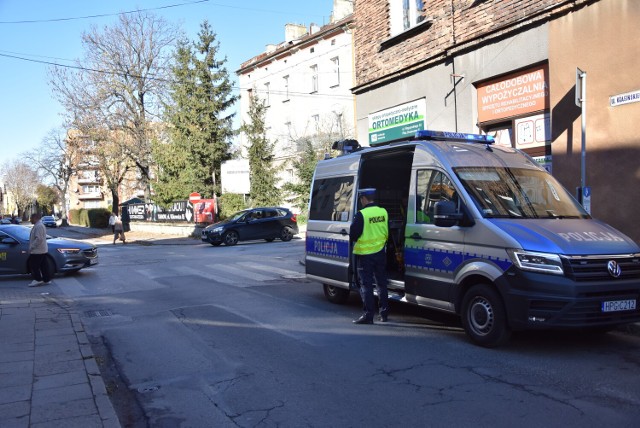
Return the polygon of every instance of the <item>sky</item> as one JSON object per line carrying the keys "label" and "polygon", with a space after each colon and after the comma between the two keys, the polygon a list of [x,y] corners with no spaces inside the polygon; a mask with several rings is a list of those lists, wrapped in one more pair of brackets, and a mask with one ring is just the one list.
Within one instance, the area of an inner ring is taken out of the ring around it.
{"label": "sky", "polygon": [[227,68],[237,90],[238,86],[235,72],[243,62],[264,52],[266,44],[276,44],[284,41],[284,26],[288,23],[304,24],[308,27],[311,23],[322,25],[329,23],[333,0],[141,0],[134,1],[114,0],[105,1],[90,0],[0,0],[0,166],[11,160],[20,159],[22,153],[37,148],[50,131],[63,125],[62,108],[52,94],[47,71],[52,64],[73,65],[75,60],[84,57],[81,36],[95,26],[99,29],[116,24],[118,13],[143,10],[153,13],[178,26],[190,40],[195,40],[202,22],[208,19],[220,45],[220,55],[227,57]]}

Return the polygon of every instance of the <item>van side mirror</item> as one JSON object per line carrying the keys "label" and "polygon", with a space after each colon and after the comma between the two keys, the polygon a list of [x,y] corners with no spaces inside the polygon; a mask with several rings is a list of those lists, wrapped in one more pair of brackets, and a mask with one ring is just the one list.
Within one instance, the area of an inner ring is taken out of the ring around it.
{"label": "van side mirror", "polygon": [[437,202],[434,207],[434,220],[436,226],[445,227],[451,227],[455,225],[463,218],[463,214],[457,210],[456,204],[451,201],[442,200]]}

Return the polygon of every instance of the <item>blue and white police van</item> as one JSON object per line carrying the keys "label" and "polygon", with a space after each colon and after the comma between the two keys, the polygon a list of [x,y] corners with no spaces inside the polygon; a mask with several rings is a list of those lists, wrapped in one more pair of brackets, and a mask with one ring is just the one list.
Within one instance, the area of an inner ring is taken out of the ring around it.
{"label": "blue and white police van", "polygon": [[318,162],[312,184],[306,240],[306,277],[323,284],[325,295],[330,302],[343,303],[357,286],[349,237],[350,224],[357,210],[357,188],[376,188],[378,203],[388,210],[390,234],[387,244],[387,265],[390,298],[459,315],[467,335],[477,344],[488,347],[500,345],[507,341],[512,331],[532,329],[586,329],[606,331],[623,324],[640,321],[640,247],[623,233],[591,217],[557,180],[527,155],[516,149],[494,145],[491,136],[420,130],[412,139],[361,149],[355,140],[337,142],[346,154]]}

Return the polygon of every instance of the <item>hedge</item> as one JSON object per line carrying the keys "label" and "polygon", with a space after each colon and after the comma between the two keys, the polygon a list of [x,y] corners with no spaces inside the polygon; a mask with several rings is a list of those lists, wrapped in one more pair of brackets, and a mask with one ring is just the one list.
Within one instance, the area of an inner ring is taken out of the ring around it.
{"label": "hedge", "polygon": [[73,209],[69,211],[69,221],[71,224],[88,227],[97,228],[106,228],[108,225],[108,220],[110,216],[110,211],[103,208],[98,208],[86,209]]}

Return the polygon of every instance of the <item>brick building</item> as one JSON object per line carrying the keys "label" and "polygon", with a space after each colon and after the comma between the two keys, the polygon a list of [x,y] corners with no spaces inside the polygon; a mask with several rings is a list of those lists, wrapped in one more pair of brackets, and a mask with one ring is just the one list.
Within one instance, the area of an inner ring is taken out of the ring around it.
{"label": "brick building", "polygon": [[[633,0],[427,0],[379,0],[359,0],[355,8],[355,55],[356,83],[353,89],[356,99],[357,138],[362,144],[412,134],[420,128],[494,134],[498,143],[523,149],[553,173],[571,191],[581,184],[581,110],[575,104],[576,68],[586,71],[589,83],[586,88],[586,153],[585,184],[591,188],[591,214],[640,241],[640,232],[634,222],[640,203],[640,169],[637,161],[640,150],[640,138],[633,128],[634,118],[640,117],[640,60],[637,54],[640,43],[640,2]],[[618,173],[612,178],[612,165]]]}

